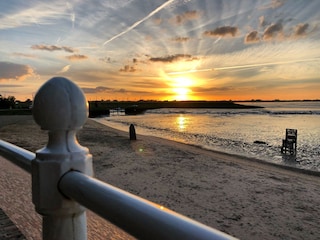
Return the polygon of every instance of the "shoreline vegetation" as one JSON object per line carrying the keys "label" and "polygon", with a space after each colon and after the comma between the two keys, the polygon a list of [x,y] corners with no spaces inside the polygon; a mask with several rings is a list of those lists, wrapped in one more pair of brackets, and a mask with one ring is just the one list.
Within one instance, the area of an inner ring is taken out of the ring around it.
{"label": "shoreline vegetation", "polygon": [[[108,116],[113,111],[123,111],[127,115],[144,114],[147,110],[163,108],[204,108],[227,109],[245,109],[264,108],[260,106],[245,105],[241,104],[244,103],[285,102],[316,102],[320,101],[319,99],[313,100],[269,100],[251,99],[253,100],[233,101],[204,101],[158,101],[149,100],[129,101],[106,100],[94,101],[88,101],[89,111],[89,117],[92,118],[103,116]],[[29,98],[26,102],[17,101],[12,103],[5,108],[0,106],[0,115],[32,115],[32,102]]]}
{"label": "shoreline vegetation", "polygon": [[[149,136],[141,136],[137,131],[137,140],[129,141],[129,134],[109,127],[90,119],[78,133],[78,139],[81,145],[87,147],[93,156],[93,165],[96,178],[139,196],[162,205],[205,224],[241,239],[317,239],[320,234],[320,203],[320,177],[290,170],[241,157],[206,150],[193,146]],[[0,176],[0,181],[6,181],[6,184],[0,184],[3,197],[0,201],[1,207],[17,225],[25,235],[32,236],[36,239],[40,234],[40,226],[34,226],[34,222],[39,222],[39,215],[24,210],[21,206],[29,203],[32,210],[30,187],[15,189],[17,186],[12,187],[5,185],[19,182],[27,182],[25,175],[17,173],[12,175],[9,171],[2,171],[7,177]],[[0,116],[0,139],[7,141],[34,152],[44,146],[47,142],[47,133],[34,123],[32,116]],[[88,239],[130,239],[127,235],[104,221],[88,211]],[[15,191],[21,194],[30,196],[29,200],[17,198],[13,195]],[[26,215],[29,221],[25,221],[21,215]],[[8,181],[8,177],[17,179]],[[32,214],[37,216],[32,219]]]}
{"label": "shoreline vegetation", "polygon": [[165,108],[208,108],[231,109],[239,109],[262,108],[257,106],[249,106],[235,103],[231,101],[136,101],[89,101],[89,117],[96,117],[104,115],[109,115],[111,110],[116,110],[120,111],[123,110],[126,115],[132,115],[143,114],[146,110]]}
{"label": "shoreline vegetation", "polygon": [[[235,103],[231,101],[136,101],[89,101],[89,117],[93,118],[106,115],[110,115],[110,111],[114,110],[119,111],[124,111],[126,115],[133,115],[142,114],[147,110],[163,108],[207,108],[236,109],[262,108],[258,106],[249,106]],[[31,104],[29,108],[5,109],[0,109],[0,115],[31,115],[32,113]]]}

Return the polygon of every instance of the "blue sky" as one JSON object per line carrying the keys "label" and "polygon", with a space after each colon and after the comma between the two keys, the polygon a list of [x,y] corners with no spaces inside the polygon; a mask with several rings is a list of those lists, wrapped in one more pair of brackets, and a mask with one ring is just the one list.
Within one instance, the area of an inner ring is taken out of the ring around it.
{"label": "blue sky", "polygon": [[55,76],[64,76],[76,82],[83,90],[89,100],[103,99],[134,100],[144,99],[169,100],[201,99],[212,100],[279,99],[320,99],[320,93],[320,0],[273,0],[267,1],[241,0],[121,0],[113,1],[91,0],[59,1],[11,0],[0,2],[0,94],[4,96],[13,95],[22,100],[33,97],[39,87],[47,80]]}

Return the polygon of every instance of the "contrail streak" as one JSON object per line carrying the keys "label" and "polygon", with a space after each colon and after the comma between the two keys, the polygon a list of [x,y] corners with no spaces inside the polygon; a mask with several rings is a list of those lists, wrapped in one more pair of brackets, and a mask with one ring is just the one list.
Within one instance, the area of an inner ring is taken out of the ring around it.
{"label": "contrail streak", "polygon": [[167,74],[171,75],[175,75],[184,74],[190,73],[201,72],[213,71],[215,69],[211,68],[206,68],[208,69],[196,69],[184,71],[171,72]]}
{"label": "contrail streak", "polygon": [[114,36],[108,40],[103,43],[103,46],[114,40],[119,37],[125,34],[133,29],[151,17],[155,14],[157,13],[164,8],[169,5],[176,0],[169,0],[163,4],[148,14],[147,16],[136,22],[124,31]]}
{"label": "contrail streak", "polygon": [[262,63],[254,64],[240,65],[225,67],[214,68],[200,69],[196,69],[184,71],[179,71],[167,73],[170,75],[174,75],[183,74],[200,72],[213,71],[225,70],[234,69],[238,69],[256,67],[263,66],[280,65],[293,63],[304,62],[315,61],[319,61],[320,59],[320,58],[313,58],[309,59],[295,60],[290,61],[286,61],[269,63]]}

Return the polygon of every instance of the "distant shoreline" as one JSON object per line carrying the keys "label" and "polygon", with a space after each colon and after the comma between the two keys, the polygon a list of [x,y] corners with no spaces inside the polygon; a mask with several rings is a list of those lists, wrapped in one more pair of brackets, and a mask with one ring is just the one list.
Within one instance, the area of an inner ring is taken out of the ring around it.
{"label": "distant shoreline", "polygon": [[259,102],[257,103],[262,102],[260,103],[269,102],[320,102],[320,99],[316,99],[312,100],[308,99],[300,100],[276,100],[278,99],[274,100],[261,100],[258,99],[254,100],[237,100],[239,101],[235,100],[234,102],[245,102],[254,103]]}
{"label": "distant shoreline", "polygon": [[[119,109],[133,109],[139,113],[144,113],[146,110],[164,108],[198,108],[233,109],[246,109],[265,108],[261,106],[254,106],[239,104],[242,103],[254,103],[287,102],[320,102],[320,99],[310,100],[268,100],[252,99],[254,100],[218,101],[207,101],[203,100],[195,101],[152,101],[154,100],[147,101],[143,100],[137,101],[113,101],[109,100],[105,101],[104,100],[98,101],[88,101],[89,105],[89,117],[97,117],[103,115],[110,115],[110,110]],[[32,109],[0,109],[0,115],[32,115]]]}
{"label": "distant shoreline", "polygon": [[139,114],[143,113],[148,110],[166,108],[204,108],[227,109],[247,109],[264,108],[259,106],[252,106],[244,105],[230,101],[89,101],[89,117],[98,117],[102,115],[109,115],[111,110],[116,109],[121,110],[123,109],[127,114],[127,112],[132,115]]}

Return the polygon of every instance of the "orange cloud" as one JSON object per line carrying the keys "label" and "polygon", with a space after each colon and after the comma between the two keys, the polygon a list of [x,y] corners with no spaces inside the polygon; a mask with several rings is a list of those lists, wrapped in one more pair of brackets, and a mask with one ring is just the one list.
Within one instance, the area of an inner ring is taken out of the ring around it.
{"label": "orange cloud", "polygon": [[277,24],[272,24],[267,27],[264,32],[263,37],[264,40],[270,40],[282,33],[283,27],[281,23],[275,23]]}
{"label": "orange cloud", "polygon": [[268,24],[266,21],[264,16],[260,16],[259,19],[259,26],[264,27]]}
{"label": "orange cloud", "polygon": [[270,4],[265,5],[260,8],[261,9],[275,9],[280,7],[284,5],[286,1],[287,0],[272,0]]}
{"label": "orange cloud", "polygon": [[249,43],[255,43],[264,40],[266,41],[274,39],[281,36],[280,40],[289,40],[289,39],[302,37],[307,35],[307,29],[309,28],[309,24],[307,23],[301,23],[295,26],[294,32],[290,36],[284,37],[283,31],[283,27],[281,23],[275,23],[277,24],[273,24],[269,25],[264,31],[262,39],[256,30],[249,32],[245,37],[244,42],[248,44]]}
{"label": "orange cloud", "polygon": [[29,66],[27,65],[17,64],[9,62],[0,62],[0,81],[4,81],[14,79],[20,81],[22,81],[31,76],[35,74],[34,73],[33,69]]}
{"label": "orange cloud", "polygon": [[260,41],[260,36],[259,38],[258,33],[257,31],[253,31],[249,33],[245,36],[245,38],[244,42],[247,43],[255,43]]}
{"label": "orange cloud", "polygon": [[294,35],[297,37],[304,36],[306,35],[306,30],[308,29],[309,25],[308,23],[303,23],[305,24],[300,23],[302,24],[298,24],[295,29]]}
{"label": "orange cloud", "polygon": [[282,6],[283,6],[286,1],[287,0],[272,0],[272,3],[271,4],[272,8],[278,8]]}
{"label": "orange cloud", "polygon": [[188,11],[180,15],[176,15],[174,18],[174,22],[179,25],[184,23],[185,22],[195,19],[197,19],[199,16],[199,12],[195,10],[191,10],[193,11]]}

